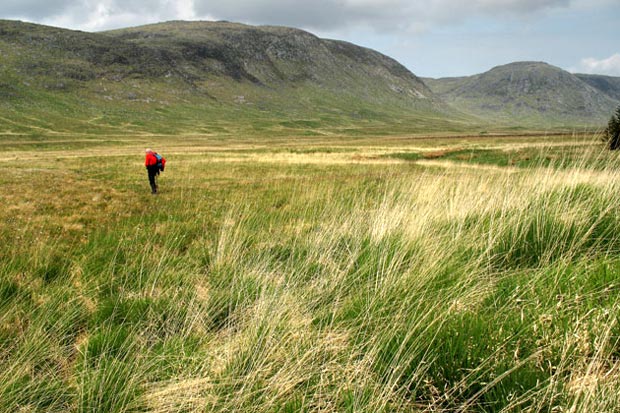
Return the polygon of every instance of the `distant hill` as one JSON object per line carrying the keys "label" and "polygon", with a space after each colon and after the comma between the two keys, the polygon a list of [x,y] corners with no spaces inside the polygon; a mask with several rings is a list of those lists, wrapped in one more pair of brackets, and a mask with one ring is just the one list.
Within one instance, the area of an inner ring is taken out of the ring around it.
{"label": "distant hill", "polygon": [[587,125],[594,126],[603,125],[619,102],[617,95],[616,83],[608,82],[610,86],[601,86],[604,82],[597,77],[586,79],[545,63],[539,62],[518,62],[496,67],[484,73],[467,77],[432,79],[424,79],[427,85],[439,96],[459,110],[489,120],[503,121],[510,124],[546,126],[578,126]]}
{"label": "distant hill", "polygon": [[304,31],[282,27],[257,27],[225,22],[171,22],[99,33],[87,33],[13,21],[0,21],[0,104],[5,114],[0,116],[0,132],[41,131],[114,131],[121,133],[144,130],[155,133],[198,132],[205,133],[242,126],[257,131],[306,132],[328,126],[336,130],[362,125],[368,128],[399,125],[408,130],[442,130],[461,129],[473,119],[459,114],[444,103],[416,76],[396,61],[375,51],[341,41],[321,39]]}
{"label": "distant hill", "polygon": [[601,75],[585,74],[575,74],[575,76],[612,98],[620,102],[620,77],[614,77]]}

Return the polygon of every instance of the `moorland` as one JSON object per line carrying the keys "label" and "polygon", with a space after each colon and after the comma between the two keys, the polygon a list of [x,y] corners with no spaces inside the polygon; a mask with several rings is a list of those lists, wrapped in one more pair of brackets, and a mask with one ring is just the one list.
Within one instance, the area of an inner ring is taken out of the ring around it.
{"label": "moorland", "polygon": [[[618,158],[590,135],[556,136],[411,137],[371,138],[221,139],[202,137],[138,138],[87,145],[81,137],[42,141],[15,137],[2,140],[2,238],[8,240],[1,249],[0,387],[2,411],[90,412],[265,411],[615,411],[618,407],[619,271]],[[160,178],[160,195],[151,197],[143,168],[143,147],[148,144],[165,151],[169,165]]]}
{"label": "moorland", "polygon": [[[600,120],[571,125],[572,114],[559,109],[548,124],[535,115],[524,125],[504,117],[497,121],[456,110],[401,65],[375,52],[281,28],[253,28],[234,24],[188,25],[179,22],[93,35],[3,20],[0,24],[0,107],[0,288],[0,412],[616,412],[620,407],[620,257],[620,157],[600,143]],[[143,163],[146,146],[163,154],[169,162],[159,178],[160,194],[151,196]],[[316,55],[324,60],[310,70],[301,63]],[[260,44],[254,49],[224,47],[231,44]]]}

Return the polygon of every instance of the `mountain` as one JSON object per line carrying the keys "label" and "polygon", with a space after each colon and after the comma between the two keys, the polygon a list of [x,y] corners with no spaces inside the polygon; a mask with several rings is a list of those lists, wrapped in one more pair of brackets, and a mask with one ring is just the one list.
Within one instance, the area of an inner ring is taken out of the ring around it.
{"label": "mountain", "polygon": [[446,105],[416,76],[396,61],[375,51],[341,41],[322,39],[302,30],[282,27],[257,27],[225,22],[170,22],[99,33],[88,33],[14,21],[0,21],[0,104],[5,115],[0,116],[0,129],[10,133],[80,131],[86,133],[100,131],[122,133],[146,131],[150,133],[235,133],[240,129],[269,133],[309,133],[326,127],[336,132],[354,128],[370,134],[374,128],[385,130],[443,130],[462,129],[472,119],[457,113]]}
{"label": "mountain", "polygon": [[578,76],[543,62],[517,62],[493,68],[485,73],[467,77],[432,79],[424,79],[428,86],[445,101],[461,111],[490,120],[502,121],[508,124],[547,126],[603,126],[619,102],[612,92],[606,93],[591,84],[595,81],[585,81]]}
{"label": "mountain", "polygon": [[613,99],[620,102],[620,77],[614,77],[601,75],[583,74],[575,74],[578,78],[607,95]]}

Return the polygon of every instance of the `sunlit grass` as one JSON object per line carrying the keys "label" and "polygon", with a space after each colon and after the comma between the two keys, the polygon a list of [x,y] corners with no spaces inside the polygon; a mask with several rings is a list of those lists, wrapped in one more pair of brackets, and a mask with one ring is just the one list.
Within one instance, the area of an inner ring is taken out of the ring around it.
{"label": "sunlit grass", "polygon": [[[618,410],[620,337],[619,314],[620,232],[618,158],[581,139],[555,139],[556,147],[529,139],[519,148],[519,139],[342,141],[330,145],[317,141],[281,141],[268,148],[252,140],[227,144],[197,137],[189,146],[163,139],[155,149],[169,156],[167,170],[160,178],[161,195],[151,197],[141,162],[141,143],[45,150],[25,147],[3,160],[1,234],[7,241],[0,250],[0,405],[1,411],[90,412],[252,411],[257,412],[341,411],[369,412],[394,411],[613,412]],[[424,157],[440,148],[447,153],[476,153],[484,160]],[[503,163],[503,155],[528,157],[536,154],[524,164]]]}

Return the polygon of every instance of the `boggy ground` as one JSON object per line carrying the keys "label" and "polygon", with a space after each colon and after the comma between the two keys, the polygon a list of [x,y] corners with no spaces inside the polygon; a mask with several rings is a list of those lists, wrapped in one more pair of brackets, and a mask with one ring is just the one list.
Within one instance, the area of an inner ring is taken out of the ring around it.
{"label": "boggy ground", "polygon": [[[620,319],[620,217],[618,213],[620,165],[617,155],[604,151],[594,136],[379,137],[243,138],[140,136],[135,138],[56,136],[40,139],[6,135],[0,139],[1,192],[0,255],[0,411],[83,412],[196,412],[217,411],[286,412],[311,411],[614,412],[620,410]],[[166,155],[169,167],[160,178],[161,195],[151,197],[142,161],[146,145]]]}

